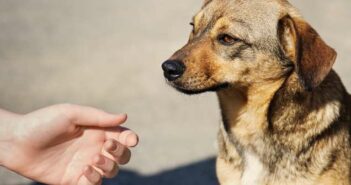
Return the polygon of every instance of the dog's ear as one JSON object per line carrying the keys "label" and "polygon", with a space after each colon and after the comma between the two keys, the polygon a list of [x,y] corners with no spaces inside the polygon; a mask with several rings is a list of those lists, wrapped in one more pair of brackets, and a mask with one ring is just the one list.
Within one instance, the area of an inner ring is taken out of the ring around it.
{"label": "dog's ear", "polygon": [[203,6],[201,7],[204,7],[212,1],[213,0],[204,0]]}
{"label": "dog's ear", "polygon": [[300,18],[293,18],[288,15],[279,20],[278,31],[278,36],[280,41],[281,47],[285,54],[285,56],[295,63],[295,68],[298,75],[300,81],[305,89],[306,90],[310,91],[319,85],[330,72],[335,61],[337,55],[334,49],[328,46],[311,26]]}

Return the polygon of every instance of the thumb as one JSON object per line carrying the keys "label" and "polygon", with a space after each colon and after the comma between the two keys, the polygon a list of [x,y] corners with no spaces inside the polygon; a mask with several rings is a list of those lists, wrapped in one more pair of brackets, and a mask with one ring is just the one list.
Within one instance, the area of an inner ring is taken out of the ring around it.
{"label": "thumb", "polygon": [[108,113],[104,111],[91,107],[82,106],[76,105],[65,105],[67,106],[65,111],[68,116],[68,119],[75,124],[80,126],[99,127],[114,127],[123,124],[127,119],[127,115],[125,114],[116,115]]}

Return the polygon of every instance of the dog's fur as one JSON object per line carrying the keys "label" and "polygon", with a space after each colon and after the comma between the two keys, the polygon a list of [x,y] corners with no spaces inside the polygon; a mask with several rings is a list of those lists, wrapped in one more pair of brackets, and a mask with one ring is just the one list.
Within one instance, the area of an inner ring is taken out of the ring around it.
{"label": "dog's fur", "polygon": [[[351,159],[350,132],[351,116],[351,97],[346,91],[337,74],[331,69],[336,57],[336,52],[325,43],[311,26],[301,17],[296,9],[285,0],[206,0],[200,12],[195,16],[193,21],[194,29],[187,44],[172,56],[171,60],[179,60],[183,62],[186,68],[185,72],[182,77],[169,83],[178,90],[188,94],[194,94],[210,91],[216,91],[219,99],[223,120],[219,133],[219,155],[217,159],[217,174],[221,185],[350,185]],[[225,37],[223,45],[223,34],[227,34],[232,37]]]}

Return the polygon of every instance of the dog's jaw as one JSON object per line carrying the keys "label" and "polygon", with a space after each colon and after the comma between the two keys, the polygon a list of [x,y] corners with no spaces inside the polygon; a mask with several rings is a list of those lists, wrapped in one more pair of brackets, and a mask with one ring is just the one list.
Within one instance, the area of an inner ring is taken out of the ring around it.
{"label": "dog's jaw", "polygon": [[208,92],[216,92],[227,88],[230,87],[229,83],[224,83],[213,86],[208,88],[202,89],[190,89],[184,88],[180,86],[178,86],[172,83],[173,84],[169,84],[173,87],[178,91],[185,94],[189,95],[193,95],[200,94]]}

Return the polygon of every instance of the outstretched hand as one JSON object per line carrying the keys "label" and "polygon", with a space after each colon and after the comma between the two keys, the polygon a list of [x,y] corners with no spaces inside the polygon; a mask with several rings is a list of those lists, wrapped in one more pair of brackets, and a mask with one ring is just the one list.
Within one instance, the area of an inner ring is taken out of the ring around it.
{"label": "outstretched hand", "polygon": [[0,136],[1,150],[8,149],[5,151],[0,151],[0,156],[1,164],[10,169],[22,175],[35,180],[49,184],[96,185],[101,183],[102,177],[112,178],[118,173],[118,165],[127,163],[132,155],[128,147],[136,146],[138,142],[138,138],[136,134],[128,129],[118,126],[126,121],[127,117],[125,114],[121,115],[113,115],[90,107],[86,107],[75,105],[63,104],[65,105],[57,105],[42,109],[23,116],[19,115],[14,115],[11,119],[7,119],[6,126],[1,126],[7,131]]}

